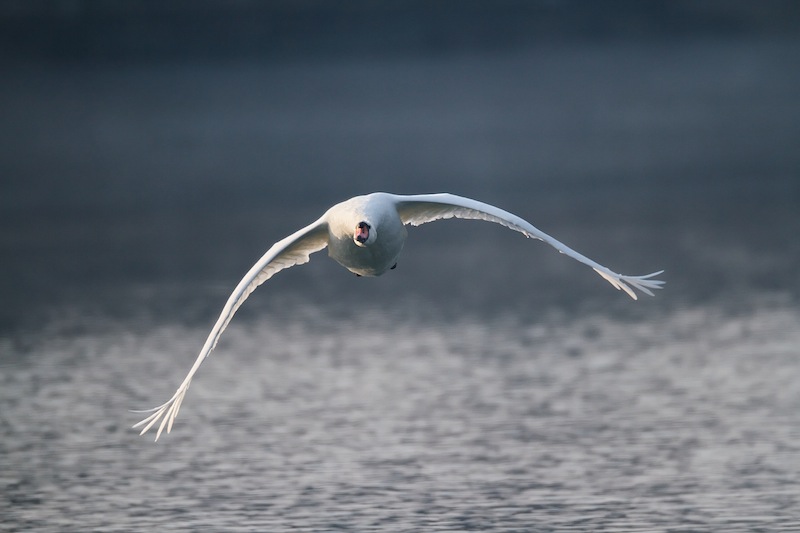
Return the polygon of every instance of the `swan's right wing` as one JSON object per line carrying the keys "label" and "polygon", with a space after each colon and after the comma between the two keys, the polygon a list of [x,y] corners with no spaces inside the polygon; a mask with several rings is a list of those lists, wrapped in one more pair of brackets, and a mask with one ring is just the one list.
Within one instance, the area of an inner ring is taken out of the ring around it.
{"label": "swan's right wing", "polygon": [[496,223],[521,233],[527,237],[542,240],[555,248],[560,252],[589,266],[618,290],[623,290],[636,301],[637,296],[631,286],[652,297],[654,289],[660,289],[664,282],[653,278],[664,271],[661,271],[642,276],[634,276],[619,274],[592,260],[530,224],[525,220],[513,214],[491,205],[471,199],[446,193],[438,194],[410,195],[391,195],[403,223],[416,226],[437,220],[452,218],[483,220]]}
{"label": "swan's right wing", "polygon": [[222,333],[238,309],[252,292],[276,273],[286,268],[308,262],[311,254],[325,248],[328,243],[328,225],[324,217],[273,245],[249,271],[239,283],[228,300],[189,373],[171,398],[159,407],[145,411],[151,414],[132,427],[137,428],[144,426],[140,434],[144,434],[161,419],[156,436],[156,442],[164,428],[169,432],[193,377],[204,360],[214,349]]}

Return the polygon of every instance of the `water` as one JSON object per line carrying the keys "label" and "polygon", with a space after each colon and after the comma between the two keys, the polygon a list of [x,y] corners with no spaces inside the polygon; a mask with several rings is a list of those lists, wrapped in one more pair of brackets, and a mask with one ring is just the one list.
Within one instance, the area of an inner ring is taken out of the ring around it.
{"label": "water", "polygon": [[[799,115],[796,43],[702,43],[673,47],[660,45],[538,49],[509,54],[371,63],[120,68],[18,69],[4,86],[3,118],[18,117],[24,129],[3,128],[5,181],[1,233],[3,302],[0,356],[0,515],[4,531],[466,531],[781,531],[800,527],[800,316],[797,127]],[[537,243],[487,224],[450,221],[413,230],[398,269],[379,279],[357,279],[321,255],[308,265],[281,273],[250,298],[194,381],[172,433],[155,444],[129,428],[139,417],[126,411],[164,402],[184,377],[230,289],[264,249],[348,194],[376,190],[449,190],[499,203],[611,268],[635,274],[665,268],[668,285],[657,297],[633,302],[585,268]],[[190,93],[184,100],[161,93],[177,83]]]}
{"label": "water", "polygon": [[573,320],[558,316],[536,321],[505,313],[488,320],[422,321],[374,312],[357,336],[348,317],[326,317],[325,308],[290,307],[288,312],[303,319],[272,315],[234,325],[221,347],[198,376],[172,433],[155,444],[127,429],[137,418],[124,410],[167,398],[187,370],[190,353],[205,333],[201,328],[157,327],[148,332],[114,331],[53,336],[31,347],[22,363],[4,366],[1,399],[5,411],[3,445],[3,516],[9,531],[74,529],[112,531],[205,529],[243,531],[295,528],[301,530],[599,530],[706,529],[736,531],[797,528],[800,418],[798,311],[779,302],[765,302],[756,314],[732,315],[706,306],[629,321],[598,315]]}

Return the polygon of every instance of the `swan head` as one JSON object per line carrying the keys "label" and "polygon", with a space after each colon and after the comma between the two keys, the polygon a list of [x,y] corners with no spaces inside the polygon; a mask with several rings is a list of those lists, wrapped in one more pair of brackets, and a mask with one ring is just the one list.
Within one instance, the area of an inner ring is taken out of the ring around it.
{"label": "swan head", "polygon": [[365,221],[360,221],[355,228],[353,239],[356,245],[360,247],[368,246],[374,242],[377,236],[376,232],[370,224]]}

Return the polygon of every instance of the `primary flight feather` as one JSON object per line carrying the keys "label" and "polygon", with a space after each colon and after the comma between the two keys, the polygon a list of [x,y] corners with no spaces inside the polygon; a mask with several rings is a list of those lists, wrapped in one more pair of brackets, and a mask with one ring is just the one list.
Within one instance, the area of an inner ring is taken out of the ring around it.
{"label": "primary flight feather", "polygon": [[629,276],[616,273],[579,253],[515,215],[485,203],[451,194],[397,195],[385,193],[375,193],[356,197],[333,206],[319,219],[273,245],[239,282],[228,300],[191,369],[172,397],[162,405],[146,411],[149,415],[133,426],[143,434],[159,423],[155,440],[159,438],[164,429],[169,433],[194,375],[204,360],[214,349],[222,333],[243,301],[261,284],[283,269],[308,262],[311,254],[327,247],[329,256],[352,272],[360,276],[379,276],[395,266],[407,236],[406,225],[416,226],[441,219],[456,218],[483,220],[500,224],[523,234],[527,237],[542,240],[561,252],[589,266],[618,290],[624,290],[632,299],[637,300],[635,289],[652,296],[652,289],[660,289],[664,282],[654,279],[661,271],[642,276]]}

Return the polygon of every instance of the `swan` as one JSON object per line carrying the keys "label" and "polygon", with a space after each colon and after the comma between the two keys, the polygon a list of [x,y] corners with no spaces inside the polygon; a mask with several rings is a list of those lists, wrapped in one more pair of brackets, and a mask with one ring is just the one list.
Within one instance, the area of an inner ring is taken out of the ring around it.
{"label": "swan", "polygon": [[161,405],[152,409],[134,412],[151,414],[133,426],[144,434],[160,421],[155,438],[156,442],[164,430],[170,432],[192,379],[202,363],[214,349],[221,335],[240,306],[256,288],[281,270],[308,262],[311,254],[319,251],[327,246],[330,257],[358,276],[378,276],[395,267],[407,236],[406,225],[416,226],[438,220],[452,218],[483,220],[499,224],[521,233],[527,237],[544,241],[562,253],[592,268],[615,288],[623,291],[636,301],[637,296],[633,288],[653,297],[652,289],[661,289],[664,282],[653,278],[664,270],[641,276],[633,276],[618,274],[579,253],[515,215],[486,203],[448,193],[411,195],[400,195],[378,192],[352,198],[331,207],[319,219],[276,243],[255,263],[238,284],[230,296],[191,369],[172,397]]}

